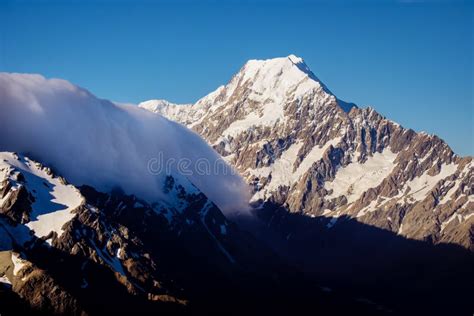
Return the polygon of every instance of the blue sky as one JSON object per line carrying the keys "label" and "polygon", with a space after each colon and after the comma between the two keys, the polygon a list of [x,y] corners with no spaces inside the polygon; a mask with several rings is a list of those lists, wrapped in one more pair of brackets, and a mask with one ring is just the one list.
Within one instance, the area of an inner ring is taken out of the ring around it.
{"label": "blue sky", "polygon": [[84,87],[101,97],[121,102],[137,102],[154,98],[162,98],[181,103],[193,102],[225,83],[249,59],[285,56],[291,53],[302,57],[317,76],[340,98],[362,106],[371,105],[379,112],[407,127],[436,134],[447,141],[456,152],[462,155],[474,155],[473,45],[474,41],[473,2],[449,1],[338,1],[334,2],[308,1],[177,1],[173,2],[139,1],[61,1],[0,1],[0,71],[38,73],[48,77],[64,78]]}

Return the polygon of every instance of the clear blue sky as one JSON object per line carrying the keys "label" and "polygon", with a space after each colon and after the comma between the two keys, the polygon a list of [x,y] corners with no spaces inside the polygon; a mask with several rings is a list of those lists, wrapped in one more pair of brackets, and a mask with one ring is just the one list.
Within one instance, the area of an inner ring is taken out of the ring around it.
{"label": "clear blue sky", "polygon": [[64,78],[84,87],[101,97],[122,102],[138,102],[153,98],[163,98],[175,102],[193,102],[226,82],[248,59],[284,56],[293,53],[304,58],[312,70],[339,98],[356,103],[361,106],[372,105],[381,113],[407,127],[436,134],[446,140],[456,152],[462,155],[474,155],[473,42],[473,2],[421,1],[357,1],[332,3],[307,1],[205,1],[154,2],[150,1],[121,2],[39,1],[34,2],[0,0],[0,71],[38,73],[51,77]]}

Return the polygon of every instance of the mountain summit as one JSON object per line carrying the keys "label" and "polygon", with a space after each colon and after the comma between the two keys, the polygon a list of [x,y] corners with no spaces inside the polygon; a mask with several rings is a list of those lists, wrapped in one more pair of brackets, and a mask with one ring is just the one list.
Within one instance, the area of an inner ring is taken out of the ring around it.
{"label": "mountain summit", "polygon": [[310,70],[304,62],[302,58],[296,57],[294,54],[287,57],[277,58],[265,60],[252,60],[248,61],[235,77],[236,80],[245,83],[249,83],[248,88],[252,90],[255,94],[260,95],[263,99],[272,98],[275,103],[279,101],[289,93],[294,93],[294,97],[297,98],[312,89],[319,89],[322,85]]}
{"label": "mountain summit", "polygon": [[[201,123],[208,119],[218,123],[214,135],[206,135],[206,140],[216,141],[221,136],[233,136],[251,127],[265,128],[288,123],[295,111],[304,112],[300,107],[307,103],[320,107],[336,105],[346,112],[356,106],[337,99],[311,71],[302,59],[293,55],[265,60],[249,60],[232,79],[228,84],[220,87],[191,106],[183,106],[165,102],[160,100],[152,100],[140,103],[139,106],[199,130]],[[233,115],[226,115],[229,111]]]}

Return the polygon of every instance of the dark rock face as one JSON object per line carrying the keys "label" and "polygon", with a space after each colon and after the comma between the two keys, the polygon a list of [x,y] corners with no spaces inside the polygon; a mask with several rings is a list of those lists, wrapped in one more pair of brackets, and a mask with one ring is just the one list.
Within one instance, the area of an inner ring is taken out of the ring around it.
{"label": "dark rock face", "polygon": [[0,208],[0,213],[6,216],[13,222],[25,223],[29,221],[29,216],[31,211],[31,207],[32,199],[28,192],[23,186],[19,186],[18,189],[12,190],[10,182],[6,182],[3,188],[5,192],[2,197],[5,200]]}
{"label": "dark rock face", "polygon": [[[9,251],[0,252],[0,260],[3,266],[2,268],[8,279],[12,280],[12,290],[22,298],[28,298],[30,308],[44,313],[67,314],[82,314],[77,300],[60,285],[55,280],[48,272],[21,258],[20,254]],[[10,259],[10,265],[7,264]]]}
{"label": "dark rock face", "polygon": [[2,202],[0,205],[0,214],[2,214],[9,218],[13,222],[25,223],[29,221],[31,210],[31,204],[33,203],[34,199],[24,187],[24,182],[25,180],[23,174],[14,168],[6,165],[2,165],[0,173],[4,175],[0,184],[0,199]]}

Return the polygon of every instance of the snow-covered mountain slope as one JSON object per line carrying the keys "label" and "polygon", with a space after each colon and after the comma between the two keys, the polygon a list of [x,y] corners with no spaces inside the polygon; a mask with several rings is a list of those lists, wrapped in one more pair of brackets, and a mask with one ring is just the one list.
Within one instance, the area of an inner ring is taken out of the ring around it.
{"label": "snow-covered mountain slope", "polygon": [[[92,190],[87,187],[81,189],[69,184],[63,177],[55,175],[51,169],[25,156],[9,152],[0,152],[0,214],[6,217],[9,221],[0,220],[11,238],[9,242],[3,241],[0,245],[2,249],[12,247],[13,244],[23,245],[35,239],[41,239],[47,241],[50,246],[56,246],[61,240],[65,227],[71,223],[78,213],[98,213],[97,207],[81,193],[81,190],[88,192]],[[195,188],[188,192],[173,177],[168,175],[163,188],[163,192],[168,198],[154,201],[152,208],[146,201],[133,197],[131,202],[133,208],[140,209],[149,207],[163,218],[169,227],[179,226],[181,219],[189,209],[193,209],[198,213],[202,211],[200,221],[205,222],[210,209],[217,209],[214,204]],[[200,200],[201,205],[196,207],[195,203]],[[10,226],[9,223],[16,223],[21,225]],[[224,221],[222,230],[226,230],[226,225]],[[175,201],[170,205],[169,200]],[[217,218],[213,218],[214,224]]]}
{"label": "snow-covered mountain slope", "polygon": [[[59,239],[63,232],[62,227],[76,215],[72,212],[85,203],[80,191],[71,185],[66,184],[62,178],[54,177],[50,169],[42,166],[41,164],[32,161],[26,157],[22,157],[8,152],[0,152],[0,179],[2,179],[0,191],[2,197],[0,201],[0,209],[4,210],[8,210],[5,214],[9,215],[11,220],[18,220],[24,223],[34,234],[38,238],[48,237],[49,242],[53,232]],[[23,200],[31,203],[22,210],[11,207],[20,196],[28,197]],[[28,193],[26,193],[25,187],[28,187]]]}
{"label": "snow-covered mountain slope", "polygon": [[[184,115],[170,116],[198,132],[229,162],[236,167],[254,189],[251,201],[257,207],[264,208],[268,203],[283,206],[291,212],[328,219],[328,229],[338,225],[337,218],[344,216],[415,239],[431,239],[435,242],[455,242],[470,248],[473,244],[469,233],[474,223],[474,166],[471,157],[459,157],[438,137],[406,129],[380,115],[372,108],[360,109],[353,105],[339,100],[318,80],[301,58],[291,56],[266,60],[250,60],[228,83],[191,106],[181,106],[180,110]],[[155,111],[166,116],[171,110],[162,111],[157,107]]]}
{"label": "snow-covered mountain slope", "polygon": [[[164,261],[173,262],[180,256],[169,253],[169,247],[175,251],[201,251],[206,253],[206,263],[221,262],[224,266],[240,263],[241,255],[235,251],[239,242],[238,231],[234,224],[228,221],[216,206],[195,188],[190,194],[169,175],[162,192],[176,202],[171,206],[166,199],[150,204],[133,196],[100,193],[88,186],[77,188],[67,183],[66,179],[54,174],[51,169],[22,155],[9,152],[0,152],[0,281],[23,299],[25,305],[49,313],[73,314],[95,312],[100,308],[119,311],[138,308],[156,310],[167,310],[159,303],[168,302],[172,310],[180,308],[186,302],[175,296],[184,296],[175,287],[162,266]],[[122,301],[114,307],[109,306],[118,298]],[[41,293],[55,293],[49,297]],[[167,273],[175,273],[168,268]]]}
{"label": "snow-covered mountain slope", "polygon": [[[128,194],[133,194],[151,202],[169,199],[162,190],[167,175],[172,175],[177,182],[189,192],[196,187],[217,204],[223,210],[228,212],[245,210],[248,197],[247,185],[199,136],[178,124],[134,106],[118,105],[97,98],[87,91],[63,80],[49,79],[36,75],[0,73],[0,132],[3,136],[0,140],[0,150],[12,151],[25,153],[43,163],[52,166],[75,185],[87,184],[106,192],[119,188]],[[205,164],[204,168],[195,164]],[[207,172],[211,167],[215,172]],[[174,204],[173,199],[167,203]]]}
{"label": "snow-covered mountain slope", "polygon": [[[199,129],[198,125],[204,120],[208,123],[212,123],[215,128],[220,128],[220,134],[224,137],[228,137],[252,127],[271,127],[278,123],[285,123],[286,104],[293,102],[301,102],[302,98],[309,96],[317,100],[320,105],[330,102],[336,102],[336,98],[331,93],[310,70],[301,58],[291,55],[286,57],[267,60],[250,60],[244,66],[232,79],[227,85],[220,87],[191,106],[187,105],[176,105],[163,100],[153,100],[142,102],[139,106],[187,125]],[[222,116],[229,108],[238,104],[238,108],[235,108],[230,118],[231,122]],[[340,105],[347,111],[355,105],[339,101]],[[211,139],[217,139],[220,135],[213,135]]]}

